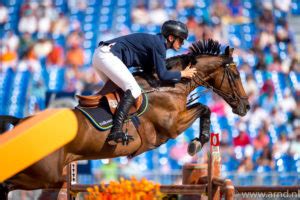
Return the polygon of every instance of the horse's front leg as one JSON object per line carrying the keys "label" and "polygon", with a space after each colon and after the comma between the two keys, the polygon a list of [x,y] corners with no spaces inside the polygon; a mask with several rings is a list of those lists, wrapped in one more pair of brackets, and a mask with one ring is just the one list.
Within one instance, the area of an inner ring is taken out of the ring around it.
{"label": "horse's front leg", "polygon": [[188,148],[188,153],[192,156],[194,155],[202,149],[203,145],[209,141],[210,131],[210,113],[211,115],[210,109],[206,106],[200,103],[195,103],[195,104],[188,106],[186,110],[181,112],[178,117],[175,124],[171,130],[170,128],[170,133],[172,138],[175,138],[189,127],[190,127],[195,120],[200,117],[200,131],[199,138],[197,138],[193,139]]}
{"label": "horse's front leg", "polygon": [[184,131],[191,126],[201,113],[201,105],[197,103],[187,107],[187,109],[179,113],[179,114],[176,120],[172,129],[169,129],[172,138],[175,138]]}

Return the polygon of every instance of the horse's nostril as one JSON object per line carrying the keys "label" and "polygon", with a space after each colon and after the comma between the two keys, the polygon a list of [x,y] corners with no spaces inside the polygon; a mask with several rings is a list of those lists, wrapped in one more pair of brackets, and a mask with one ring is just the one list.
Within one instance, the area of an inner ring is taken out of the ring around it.
{"label": "horse's nostril", "polygon": [[247,111],[248,110],[250,110],[250,105],[248,103],[246,106]]}

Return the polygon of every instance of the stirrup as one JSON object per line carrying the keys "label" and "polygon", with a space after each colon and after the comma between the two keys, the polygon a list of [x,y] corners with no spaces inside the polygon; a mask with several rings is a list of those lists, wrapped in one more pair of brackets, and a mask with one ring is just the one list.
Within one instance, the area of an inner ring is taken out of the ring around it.
{"label": "stirrup", "polygon": [[130,141],[134,141],[134,140],[133,136],[129,135],[128,134],[127,132],[123,133],[124,132],[113,132],[115,133],[110,133],[107,138],[106,140],[110,146],[111,144],[112,146],[117,145],[117,144],[122,142],[123,145],[128,145]]}

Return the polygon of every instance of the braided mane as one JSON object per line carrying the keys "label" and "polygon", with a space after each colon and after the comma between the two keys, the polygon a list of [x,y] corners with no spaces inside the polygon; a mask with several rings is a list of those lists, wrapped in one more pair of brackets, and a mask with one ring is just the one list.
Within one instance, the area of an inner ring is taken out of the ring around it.
{"label": "braided mane", "polygon": [[189,48],[189,50],[187,54],[179,55],[171,57],[166,60],[166,63],[167,69],[171,69],[173,67],[179,62],[180,62],[185,66],[190,63],[192,63],[192,65],[195,61],[195,57],[201,55],[209,55],[216,56],[220,54],[221,50],[220,51],[221,44],[217,41],[211,40],[213,39],[207,39],[209,40],[205,40],[194,42]]}
{"label": "braided mane", "polygon": [[212,55],[216,56],[220,54],[221,50],[220,51],[221,44],[217,41],[212,40],[214,39],[207,39],[209,40],[205,40],[194,42],[189,48],[189,54],[192,54],[193,56],[204,55]]}

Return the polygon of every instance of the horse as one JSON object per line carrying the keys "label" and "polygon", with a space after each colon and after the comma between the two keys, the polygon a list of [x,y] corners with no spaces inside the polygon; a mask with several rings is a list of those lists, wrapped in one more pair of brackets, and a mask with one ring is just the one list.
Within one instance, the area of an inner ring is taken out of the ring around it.
{"label": "horse", "polygon": [[[115,147],[107,144],[106,139],[110,131],[100,131],[93,126],[83,113],[75,109],[71,109],[74,113],[78,122],[78,130],[75,139],[46,157],[0,184],[0,196],[3,195],[1,199],[7,198],[8,191],[19,189],[24,190],[47,189],[56,189],[61,188],[66,180],[63,175],[63,168],[68,164],[74,161],[92,159],[101,159],[125,156],[133,157],[156,148],[165,143],[170,139],[174,139],[192,125],[195,120],[199,118],[202,120],[202,116],[210,117],[210,111],[208,107],[199,103],[195,103],[191,105],[187,105],[187,96],[200,85],[212,90],[223,98],[231,107],[233,112],[244,117],[250,108],[247,95],[244,90],[241,80],[240,75],[232,56],[234,49],[227,46],[224,53],[221,54],[220,45],[217,41],[209,40],[194,42],[190,47],[187,53],[167,59],[167,66],[173,70],[182,70],[188,66],[198,69],[195,78],[182,80],[178,83],[174,84],[166,84],[156,88],[151,87],[147,81],[140,76],[136,77],[137,81],[148,95],[148,108],[146,112],[139,117],[140,126],[137,130],[131,122],[127,123],[129,134],[135,139],[127,145],[123,145],[119,142]],[[18,122],[13,124],[22,123],[23,119]]]}

